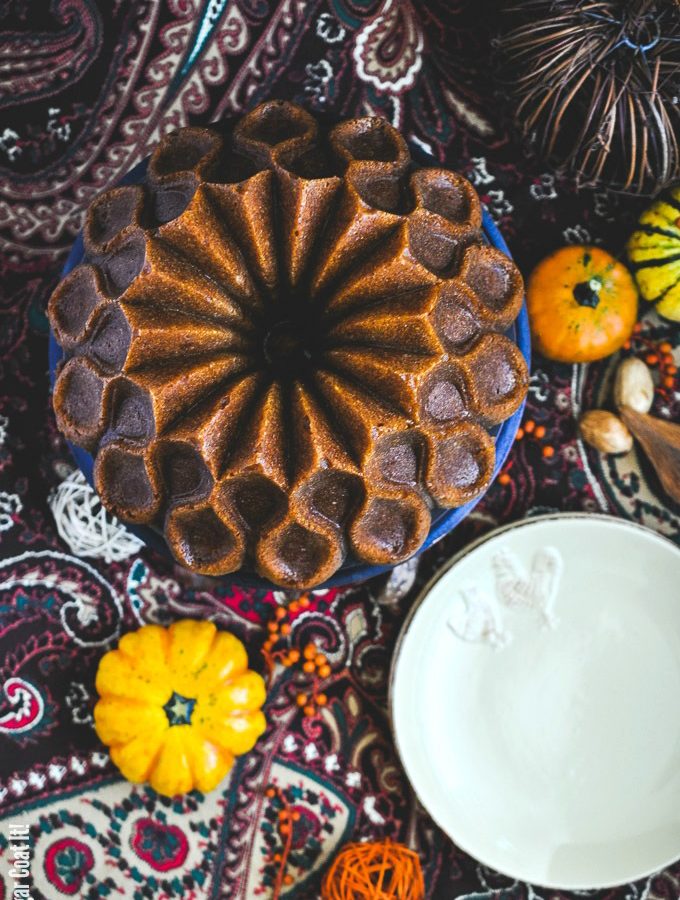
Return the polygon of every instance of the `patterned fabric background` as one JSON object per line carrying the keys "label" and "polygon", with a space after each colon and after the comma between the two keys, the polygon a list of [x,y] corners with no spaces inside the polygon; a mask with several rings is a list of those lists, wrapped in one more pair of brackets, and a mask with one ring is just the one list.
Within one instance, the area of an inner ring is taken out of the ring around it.
{"label": "patterned fabric background", "polygon": [[[237,114],[267,97],[286,97],[333,116],[382,114],[416,145],[465,173],[479,190],[524,272],[557,245],[593,241],[618,253],[638,211],[637,204],[602,192],[575,193],[551,173],[525,162],[505,132],[488,78],[489,36],[483,23],[494,22],[494,9],[472,0],[0,0],[0,688],[0,857],[7,848],[8,822],[31,824],[35,898],[268,898],[276,846],[272,809],[263,787],[275,781],[302,813],[294,833],[291,898],[317,898],[322,871],[346,839],[387,836],[413,844],[421,854],[430,898],[533,900],[572,896],[512,882],[480,866],[456,849],[418,806],[396,758],[386,713],[386,682],[394,640],[415,593],[441,561],[473,537],[500,523],[552,510],[581,510],[629,516],[680,540],[680,508],[668,505],[653,474],[636,453],[602,460],[576,439],[575,416],[605,393],[612,364],[580,369],[534,361],[527,415],[538,428],[517,443],[504,472],[472,517],[424,557],[360,588],[316,595],[311,606],[294,617],[291,639],[295,647],[317,640],[329,658],[333,671],[324,688],[330,700],[320,719],[305,720],[294,701],[305,677],[288,669],[276,680],[267,706],[269,729],[255,751],[240,761],[220,791],[169,801],[119,780],[92,728],[93,682],[98,659],[120,634],[144,622],[166,623],[185,615],[209,617],[243,637],[255,665],[276,597],[188,580],[167,559],[143,549],[121,562],[79,558],[57,534],[47,498],[72,470],[68,452],[54,425],[48,390],[45,305],[89,201],[147,155],[167,130]],[[604,900],[676,900],[680,895],[680,865],[634,885],[591,895]],[[677,331],[648,316],[632,351],[644,354],[649,340],[679,341]],[[668,388],[656,395],[655,414],[677,418],[680,393]],[[11,894],[5,861],[0,871],[0,899]]]}

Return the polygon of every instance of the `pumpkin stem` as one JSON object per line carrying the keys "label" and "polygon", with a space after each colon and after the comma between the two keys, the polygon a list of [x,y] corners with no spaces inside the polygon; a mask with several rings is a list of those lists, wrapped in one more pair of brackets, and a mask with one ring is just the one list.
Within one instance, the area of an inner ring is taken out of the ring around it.
{"label": "pumpkin stem", "polygon": [[600,300],[600,291],[602,287],[602,283],[598,278],[594,277],[588,281],[578,282],[573,289],[573,297],[580,306],[587,306],[593,308],[597,308]]}
{"label": "pumpkin stem", "polygon": [[193,711],[196,701],[194,698],[188,698],[173,691],[171,698],[163,707],[170,726],[179,725],[190,725]]}

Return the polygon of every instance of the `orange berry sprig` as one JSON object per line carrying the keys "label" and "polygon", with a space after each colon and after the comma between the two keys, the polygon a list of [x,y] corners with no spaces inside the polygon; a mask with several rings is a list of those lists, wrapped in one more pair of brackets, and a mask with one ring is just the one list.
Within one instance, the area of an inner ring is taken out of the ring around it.
{"label": "orange berry sprig", "polygon": [[665,341],[659,344],[656,352],[650,353],[646,356],[645,361],[650,368],[658,368],[659,372],[659,392],[665,395],[667,391],[674,390],[676,385],[676,378],[678,370],[673,355],[672,346],[669,342]]}
{"label": "orange berry sprig", "polygon": [[288,668],[299,662],[301,658],[300,651],[285,645],[291,633],[290,615],[310,606],[309,596],[303,595],[298,599],[293,601],[286,607],[280,606],[276,608],[273,619],[267,623],[268,636],[262,648],[262,654],[266,668],[266,682],[270,684],[277,662]]}
{"label": "orange berry sprig", "polygon": [[[533,419],[527,419],[518,429],[516,435],[516,440],[519,441],[529,438],[533,439],[540,443],[546,438],[547,431],[545,425],[537,425]],[[498,476],[498,484],[505,486],[511,484],[511,475],[509,474],[513,463],[511,458],[505,468]],[[553,458],[555,454],[555,447],[549,444],[545,444],[541,451],[544,458],[549,459]]]}
{"label": "orange berry sprig", "polygon": [[659,371],[659,377],[658,392],[668,400],[668,392],[674,390],[676,386],[676,378],[678,371],[673,355],[673,348],[670,342],[666,341],[657,342],[644,336],[642,323],[637,322],[633,330],[633,337],[624,344],[624,349],[644,351],[644,360],[649,367]]}
{"label": "orange berry sprig", "polygon": [[631,336],[623,345],[623,350],[631,350],[634,344],[649,347],[654,347],[654,342],[643,335],[643,331],[644,327],[642,321],[635,322]]}
{"label": "orange berry sprig", "polygon": [[[544,425],[537,425],[532,419],[528,419],[524,423],[517,431],[516,440],[520,441],[527,437],[532,438],[541,443],[546,437],[546,429]],[[552,458],[555,454],[555,448],[549,444],[545,444],[542,448],[542,455],[546,458]]]}
{"label": "orange berry sprig", "polygon": [[299,692],[296,698],[297,705],[301,707],[306,718],[311,718],[318,714],[319,709],[325,706],[328,701],[327,695],[319,691],[320,680],[328,678],[331,673],[331,668],[325,655],[319,651],[315,644],[309,643],[304,647],[302,669],[305,674],[313,676],[311,694]]}
{"label": "orange berry sprig", "polygon": [[300,819],[300,813],[292,809],[282,790],[274,785],[270,785],[265,792],[265,796],[276,803],[279,808],[277,814],[277,827],[282,845],[282,850],[273,854],[271,860],[277,867],[272,900],[279,900],[282,888],[290,886],[295,882],[292,875],[286,872],[288,861],[292,846],[294,823]]}
{"label": "orange berry sprig", "polygon": [[639,321],[634,325],[631,337],[623,344],[623,350],[631,350],[634,343],[637,343],[648,346],[653,346],[653,342],[649,339],[643,336],[643,323]]}
{"label": "orange berry sprig", "polygon": [[517,440],[522,440],[526,436],[532,437],[541,442],[546,436],[546,428],[542,425],[537,425],[533,420],[529,419],[517,430],[516,437]]}
{"label": "orange berry sprig", "polygon": [[306,718],[311,718],[317,715],[319,710],[328,703],[327,695],[320,691],[320,682],[330,676],[331,668],[327,658],[312,641],[301,650],[287,645],[291,630],[289,616],[309,607],[310,599],[304,595],[297,600],[291,602],[287,608],[277,607],[273,619],[267,623],[268,636],[261,650],[265,664],[267,686],[271,683],[277,662],[287,668],[300,664],[301,671],[307,676],[313,676],[311,690],[299,692],[296,697],[296,704],[301,707]]}

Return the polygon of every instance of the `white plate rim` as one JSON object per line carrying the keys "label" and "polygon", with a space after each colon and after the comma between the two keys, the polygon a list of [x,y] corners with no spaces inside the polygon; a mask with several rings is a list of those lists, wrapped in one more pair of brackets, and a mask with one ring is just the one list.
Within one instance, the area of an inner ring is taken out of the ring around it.
{"label": "white plate rim", "polygon": [[[399,759],[410,786],[419,803],[440,829],[461,851],[482,865],[509,879],[522,882],[522,877],[501,868],[475,855],[434,816],[423,802],[410,775],[401,747],[395,724],[394,705],[394,688],[397,670],[403,645],[415,616],[427,599],[435,584],[455,565],[482,545],[506,532],[558,520],[594,520],[626,530],[641,532],[647,537],[657,540],[680,555],[680,547],[669,538],[652,529],[631,520],[605,514],[581,512],[557,512],[542,514],[504,524],[480,536],[468,544],[448,560],[435,572],[418,593],[401,627],[393,652],[388,681],[388,712],[389,724]],[[676,855],[666,861],[660,866],[639,873],[634,878],[621,881],[574,884],[567,886],[548,881],[531,882],[532,885],[550,890],[573,891],[604,890],[621,887],[651,876],[662,871],[680,860],[680,846]]]}

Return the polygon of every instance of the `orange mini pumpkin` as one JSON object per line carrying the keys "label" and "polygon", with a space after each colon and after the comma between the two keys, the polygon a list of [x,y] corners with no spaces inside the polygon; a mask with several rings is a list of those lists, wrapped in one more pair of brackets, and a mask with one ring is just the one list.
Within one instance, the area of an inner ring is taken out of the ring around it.
{"label": "orange mini pumpkin", "polygon": [[592,362],[616,352],[630,337],[637,317],[638,293],[632,275],[625,266],[604,250],[591,246],[569,246],[561,248],[541,261],[532,272],[527,286],[527,303],[534,346],[541,354],[552,360],[569,363]]}

